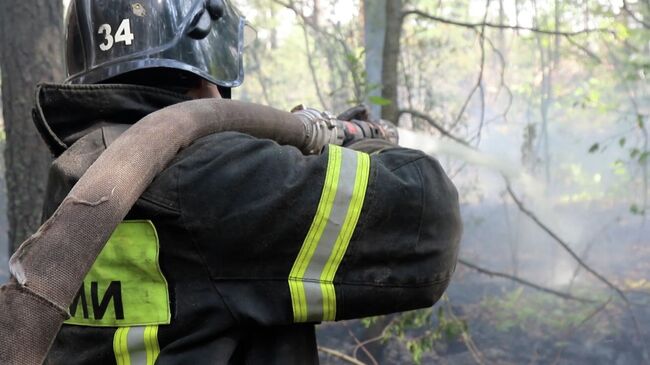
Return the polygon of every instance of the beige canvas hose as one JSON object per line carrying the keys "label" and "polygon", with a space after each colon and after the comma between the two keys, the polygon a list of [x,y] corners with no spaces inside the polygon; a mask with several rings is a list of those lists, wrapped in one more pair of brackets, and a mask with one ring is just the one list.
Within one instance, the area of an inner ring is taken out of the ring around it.
{"label": "beige canvas hose", "polygon": [[321,149],[325,144],[340,141],[340,132],[325,120],[314,122],[313,116],[283,112],[272,108],[248,103],[216,99],[203,99],[177,104],[148,115],[129,129],[111,144],[75,185],[50,219],[43,224],[36,233],[24,242],[10,260],[10,268],[13,278],[0,288],[0,364],[41,364],[64,320],[68,318],[68,309],[84,278],[114,230],[157,174],[162,171],[179,151],[197,139],[210,134],[226,131],[238,131],[262,138],[272,139],[281,144],[293,145],[308,153]]}

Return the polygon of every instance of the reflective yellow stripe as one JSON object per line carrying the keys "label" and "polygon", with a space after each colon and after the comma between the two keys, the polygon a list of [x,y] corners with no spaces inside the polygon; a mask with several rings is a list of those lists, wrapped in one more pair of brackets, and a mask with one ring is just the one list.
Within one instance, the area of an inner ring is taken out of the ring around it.
{"label": "reflective yellow stripe", "polygon": [[321,276],[321,286],[323,293],[323,310],[324,316],[323,320],[328,321],[334,321],[336,317],[336,297],[333,282],[335,275],[347,249],[353,233],[356,227],[364,202],[369,177],[370,159],[369,155],[360,153],[358,155],[356,176],[354,190],[343,226],[335,244],[334,250],[328,260]]}
{"label": "reflective yellow stripe", "polygon": [[121,327],[116,330],[114,335],[113,346],[114,353],[117,365],[130,365],[130,360],[127,343],[127,338],[129,327]]}
{"label": "reflective yellow stripe", "polygon": [[325,180],[318,207],[312,224],[290,273],[288,282],[292,298],[293,313],[295,322],[334,320],[336,316],[336,300],[333,279],[346,251],[355,228],[362,208],[369,177],[370,157],[366,154],[330,145],[328,152],[328,163]]}
{"label": "reflective yellow stripe", "polygon": [[325,181],[318,208],[314,219],[307,235],[290,273],[289,280],[290,289],[292,297],[294,318],[294,322],[305,322],[307,319],[307,305],[304,285],[303,280],[305,272],[326,226],[328,218],[332,208],[338,183],[341,164],[341,149],[330,146],[328,154],[328,163]]}
{"label": "reflective yellow stripe", "polygon": [[116,360],[116,365],[154,365],[158,357],[160,352],[157,335],[158,335],[158,326],[148,326],[144,327],[118,327],[114,335],[113,344],[114,355]]}
{"label": "reflective yellow stripe", "polygon": [[144,337],[147,355],[147,365],[154,365],[160,351],[157,337],[158,331],[158,326],[148,326],[145,328]]}

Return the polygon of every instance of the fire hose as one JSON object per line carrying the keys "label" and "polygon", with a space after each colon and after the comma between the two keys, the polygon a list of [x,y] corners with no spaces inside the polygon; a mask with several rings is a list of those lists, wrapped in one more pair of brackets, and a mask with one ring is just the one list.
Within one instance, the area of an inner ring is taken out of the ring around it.
{"label": "fire hose", "polygon": [[299,108],[290,113],[250,103],[217,99],[203,99],[176,104],[148,115],[131,127],[109,146],[79,180],[54,213],[37,231],[22,244],[10,260],[11,279],[0,288],[0,364],[42,364],[62,324],[69,316],[68,309],[84,278],[114,230],[158,173],[162,171],[178,152],[197,139],[210,134],[228,131],[237,131],[257,137],[275,140],[279,144],[296,146],[305,154],[319,153],[327,144],[343,144],[358,138],[377,138],[397,142],[397,130],[388,123],[353,122],[338,120],[330,115],[310,109]]}

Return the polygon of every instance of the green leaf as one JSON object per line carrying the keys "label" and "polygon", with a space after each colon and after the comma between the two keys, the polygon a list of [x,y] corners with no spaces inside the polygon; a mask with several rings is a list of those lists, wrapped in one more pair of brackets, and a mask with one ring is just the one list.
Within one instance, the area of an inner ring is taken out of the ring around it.
{"label": "green leaf", "polygon": [[637,148],[633,148],[630,152],[630,158],[634,159],[635,158],[640,154],[640,150]]}
{"label": "green leaf", "polygon": [[600,147],[599,143],[595,143],[589,148],[588,152],[590,153],[594,153],[598,151]]}
{"label": "green leaf", "polygon": [[630,35],[630,33],[628,29],[624,24],[620,23],[617,22],[614,26],[614,30],[616,33],[617,38],[624,40],[628,38]]}
{"label": "green leaf", "polygon": [[348,53],[346,56],[346,58],[349,64],[353,65],[357,65],[359,62],[360,58],[358,57],[353,53]]}
{"label": "green leaf", "polygon": [[650,157],[650,151],[645,151],[640,155],[638,160],[639,164],[643,164],[642,165],[646,163]]}
{"label": "green leaf", "polygon": [[637,122],[638,126],[640,129],[644,129],[644,122],[643,115],[639,114],[637,116]]}
{"label": "green leaf", "polygon": [[376,105],[385,106],[392,104],[392,101],[388,99],[384,98],[380,96],[370,96],[369,98],[369,102]]}
{"label": "green leaf", "polygon": [[619,140],[619,145],[622,147],[624,147],[626,142],[626,137],[625,139],[624,137]]}

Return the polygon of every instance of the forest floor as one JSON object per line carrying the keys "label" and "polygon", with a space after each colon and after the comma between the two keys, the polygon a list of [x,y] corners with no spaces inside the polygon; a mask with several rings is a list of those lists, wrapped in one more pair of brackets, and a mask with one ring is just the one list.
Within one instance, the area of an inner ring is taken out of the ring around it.
{"label": "forest floor", "polygon": [[[622,305],[611,302],[605,308],[598,304],[587,306],[581,304],[569,303],[562,299],[546,298],[532,290],[508,289],[508,285],[501,286],[471,273],[452,285],[448,291],[454,314],[465,322],[471,344],[461,335],[444,338],[435,342],[432,349],[421,357],[421,364],[598,364],[633,365],[649,363],[644,358],[650,332],[650,293],[629,295],[634,313],[644,337],[639,339],[629,313]],[[359,321],[350,321],[343,323],[326,324],[319,327],[319,346],[334,348],[346,354],[353,354],[357,347],[350,331],[362,342],[368,339],[365,326]],[[382,341],[378,352],[372,351],[378,364],[411,364],[415,363],[403,340],[392,338]],[[350,363],[321,353],[322,365]],[[363,363],[372,364],[360,349],[356,349],[358,357]],[[434,329],[439,324],[434,318],[429,326]],[[416,337],[419,333],[415,332],[410,335]]]}

